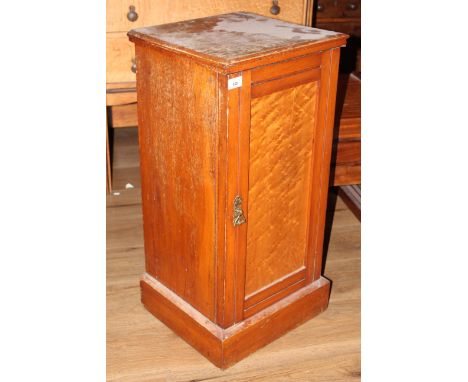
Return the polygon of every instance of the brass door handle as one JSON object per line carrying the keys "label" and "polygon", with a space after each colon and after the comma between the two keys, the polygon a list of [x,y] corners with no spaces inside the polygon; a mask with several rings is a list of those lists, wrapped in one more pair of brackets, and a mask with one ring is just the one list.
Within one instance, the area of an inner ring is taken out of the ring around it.
{"label": "brass door handle", "polygon": [[234,198],[233,207],[233,212],[234,210],[233,217],[233,225],[236,226],[246,223],[246,219],[243,212],[242,207],[242,199],[239,195]]}
{"label": "brass door handle", "polygon": [[134,59],[132,59],[131,71],[134,73],[138,72],[137,71],[137,69],[136,60]]}

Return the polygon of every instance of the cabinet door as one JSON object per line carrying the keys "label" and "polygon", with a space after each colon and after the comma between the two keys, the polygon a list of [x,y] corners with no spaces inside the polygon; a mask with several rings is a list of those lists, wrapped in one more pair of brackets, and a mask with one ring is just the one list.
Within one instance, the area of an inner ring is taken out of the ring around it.
{"label": "cabinet door", "polygon": [[242,86],[239,90],[238,137],[239,150],[237,154],[238,172],[237,198],[233,203],[233,225],[236,232],[237,259],[236,276],[237,283],[236,310],[237,319],[242,319],[250,316],[303,287],[320,276],[325,212],[327,196],[337,70],[337,58],[339,51],[335,50],[264,66],[231,76],[242,77]]}

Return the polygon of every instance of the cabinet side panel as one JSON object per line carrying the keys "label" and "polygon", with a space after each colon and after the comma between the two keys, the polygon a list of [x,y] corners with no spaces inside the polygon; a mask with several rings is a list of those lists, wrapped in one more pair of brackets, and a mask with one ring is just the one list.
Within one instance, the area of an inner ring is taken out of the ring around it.
{"label": "cabinet side panel", "polygon": [[142,184],[142,197],[145,241],[146,271],[209,318],[214,320],[215,256],[215,211],[216,189],[215,179],[217,140],[217,76],[207,68],[197,64],[187,58],[153,48],[136,45],[137,68],[138,114]]}
{"label": "cabinet side panel", "polygon": [[312,153],[316,108],[318,96],[318,83],[314,81],[252,99],[251,106],[250,157],[248,207],[248,218],[245,295],[248,295],[305,266],[308,237],[308,231],[311,172],[312,166]]}

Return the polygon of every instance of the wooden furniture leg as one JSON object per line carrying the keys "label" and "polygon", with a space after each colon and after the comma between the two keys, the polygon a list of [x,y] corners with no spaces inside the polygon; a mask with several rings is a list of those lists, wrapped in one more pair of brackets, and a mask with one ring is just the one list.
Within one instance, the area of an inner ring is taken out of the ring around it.
{"label": "wooden furniture leg", "polygon": [[339,187],[339,195],[348,207],[361,222],[361,184],[357,185],[346,185]]}
{"label": "wooden furniture leg", "polygon": [[106,115],[106,179],[106,189],[107,193],[111,193],[112,191],[112,170],[110,154],[109,133],[108,134],[109,125],[108,127],[107,112]]}

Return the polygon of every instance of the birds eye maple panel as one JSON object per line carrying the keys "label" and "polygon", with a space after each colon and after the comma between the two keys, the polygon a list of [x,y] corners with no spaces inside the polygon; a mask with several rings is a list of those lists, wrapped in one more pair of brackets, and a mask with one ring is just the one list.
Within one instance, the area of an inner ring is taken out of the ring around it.
{"label": "birds eye maple panel", "polygon": [[[314,118],[318,98],[317,82],[310,82],[298,86],[279,91],[253,99],[251,105],[250,150],[249,168],[248,217],[246,277],[245,293],[249,295],[288,274],[304,269],[307,246],[310,195],[305,191],[310,189],[312,146],[315,123]],[[258,268],[264,271],[258,273]]]}
{"label": "birds eye maple panel", "polygon": [[339,54],[339,47],[346,43],[346,35],[297,25],[245,12],[238,12],[199,19],[133,30],[128,34],[136,46],[137,82],[146,272],[141,281],[142,300],[147,309],[218,366],[224,369],[325,309],[328,303],[329,283],[321,274],[321,265]]}

